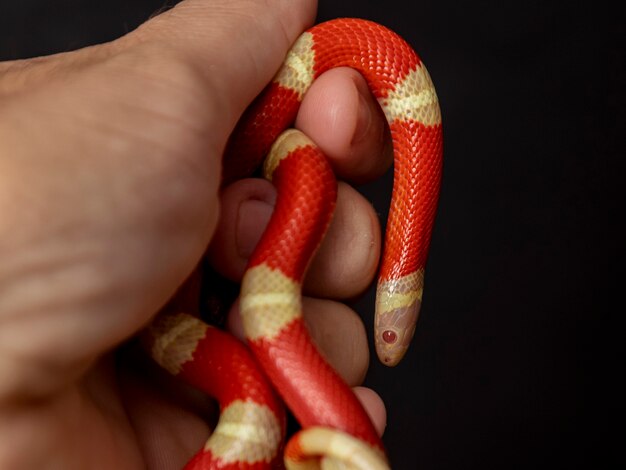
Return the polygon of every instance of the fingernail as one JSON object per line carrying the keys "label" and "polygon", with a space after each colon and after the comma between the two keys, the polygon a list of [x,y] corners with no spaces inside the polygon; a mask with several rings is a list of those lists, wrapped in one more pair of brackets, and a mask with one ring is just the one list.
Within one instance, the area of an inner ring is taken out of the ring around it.
{"label": "fingernail", "polygon": [[251,199],[242,202],[239,207],[236,231],[236,246],[238,255],[246,260],[250,257],[259,241],[266,227],[273,212],[274,206],[274,200]]}
{"label": "fingernail", "polygon": [[353,144],[360,142],[365,138],[370,130],[372,123],[372,111],[368,104],[368,100],[364,97],[360,91],[358,91],[358,95],[359,99],[357,119],[353,138],[351,142]]}

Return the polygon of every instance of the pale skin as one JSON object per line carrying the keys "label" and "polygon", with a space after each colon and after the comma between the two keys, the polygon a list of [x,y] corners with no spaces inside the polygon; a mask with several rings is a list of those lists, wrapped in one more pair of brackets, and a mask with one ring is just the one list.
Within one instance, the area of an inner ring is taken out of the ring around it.
{"label": "pale skin", "polygon": [[[185,285],[210,243],[209,256],[216,268],[229,278],[240,279],[248,257],[271,213],[275,192],[266,181],[248,179],[236,183],[218,196],[222,149],[241,112],[271,79],[291,43],[315,20],[315,1],[187,0],[115,42],[51,57],[0,64],[0,404],[0,468],[77,469],[180,468],[210,435],[204,400],[150,366],[131,348],[117,349],[136,334]],[[361,384],[369,362],[366,333],[355,312],[340,302],[360,294],[375,277],[381,241],[377,218],[370,204],[348,184],[378,178],[391,164],[383,120],[361,76],[343,68],[323,75],[308,93],[295,123],[327,153],[341,179],[337,215],[306,279],[305,313],[313,335],[328,358],[352,387]],[[385,407],[372,389],[355,389],[381,433],[385,424]],[[233,333],[242,336],[235,307],[228,322]]]}

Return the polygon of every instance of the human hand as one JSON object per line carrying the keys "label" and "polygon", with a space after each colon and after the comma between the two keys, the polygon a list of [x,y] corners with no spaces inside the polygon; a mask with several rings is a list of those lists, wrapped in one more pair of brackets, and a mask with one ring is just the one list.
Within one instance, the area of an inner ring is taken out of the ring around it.
{"label": "human hand", "polygon": [[[41,59],[0,64],[0,258],[0,468],[178,468],[202,445],[210,430],[193,405],[178,400],[177,385],[165,382],[161,374],[135,370],[135,362],[111,351],[142,328],[177,291],[191,273],[211,241],[211,258],[217,269],[234,280],[241,277],[246,260],[270,215],[274,192],[268,182],[247,179],[233,184],[217,199],[222,149],[241,112],[274,74],[289,46],[314,18],[314,1],[270,2],[188,0],[113,43]],[[354,297],[372,281],[377,265],[381,238],[373,208],[350,186],[341,182],[336,217],[306,280],[305,314],[315,338],[339,373],[353,386],[362,381],[369,360],[365,332],[355,313],[336,300]],[[348,70],[336,70],[323,75],[306,96],[296,124],[325,150],[342,179],[360,182],[380,175],[391,162],[384,150],[384,122],[360,75]],[[379,428],[384,427],[384,406],[372,392],[361,388],[362,399]],[[238,332],[236,313],[229,323]]]}

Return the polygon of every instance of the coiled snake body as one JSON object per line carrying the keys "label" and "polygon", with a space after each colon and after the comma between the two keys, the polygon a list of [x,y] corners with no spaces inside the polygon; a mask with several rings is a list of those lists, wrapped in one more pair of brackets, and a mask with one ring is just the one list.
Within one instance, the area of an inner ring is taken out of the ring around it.
{"label": "coiled snake body", "polygon": [[[244,115],[233,134],[224,158],[224,181],[229,181],[254,172],[265,155],[264,174],[277,186],[278,196],[275,212],[252,257],[242,283],[240,303],[248,347],[190,315],[179,313],[158,316],[148,329],[151,356],[166,369],[215,397],[221,404],[220,420],[210,439],[188,465],[188,469],[241,468],[281,468],[283,458],[287,468],[309,469],[314,461],[344,462],[332,468],[387,468],[383,446],[365,411],[349,388],[319,354],[310,339],[301,316],[300,288],[307,266],[327,228],[335,204],[336,180],[324,156],[309,139],[295,129],[284,132],[293,122],[303,95],[315,79],[331,67],[348,66],[362,73],[387,118],[394,146],[394,184],[377,293],[375,328],[375,344],[380,360],[393,366],[402,358],[412,337],[421,304],[425,264],[438,197],[442,163],[442,128],[438,101],[431,79],[415,52],[399,36],[378,24],[358,19],[340,19],[316,25],[297,40],[275,78]],[[285,413],[282,400],[304,428],[284,446]]]}

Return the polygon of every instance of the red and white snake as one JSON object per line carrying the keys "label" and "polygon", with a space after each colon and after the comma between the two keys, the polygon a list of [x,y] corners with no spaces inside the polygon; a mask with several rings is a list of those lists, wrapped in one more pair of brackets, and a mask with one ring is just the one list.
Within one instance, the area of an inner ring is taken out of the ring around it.
{"label": "red and white snake", "polygon": [[[303,96],[316,77],[333,67],[348,66],[362,73],[387,118],[394,146],[394,184],[385,242],[385,250],[378,282],[375,321],[375,343],[379,358],[387,365],[396,365],[404,354],[413,335],[422,299],[424,269],[437,203],[442,166],[442,126],[437,96],[427,71],[412,48],[396,34],[378,24],[358,19],[339,19],[317,25],[299,37],[273,81],[245,113],[234,132],[224,157],[224,181],[228,182],[254,172],[266,154],[263,173],[276,185],[278,193],[274,214],[250,261],[241,286],[240,305],[248,347],[221,331],[186,313],[159,315],[146,331],[151,355],[164,368],[219,400],[221,411],[220,420],[208,442],[185,467],[192,470],[224,468],[252,469],[281,468],[298,469],[317,468],[315,462],[342,461],[331,468],[377,469],[389,468],[382,443],[367,415],[353,393],[317,351],[308,334],[301,315],[301,284],[307,267],[328,226],[335,203],[336,180],[322,152],[301,132],[287,129],[293,122]],[[285,422],[284,402],[304,428],[284,446]]]}

